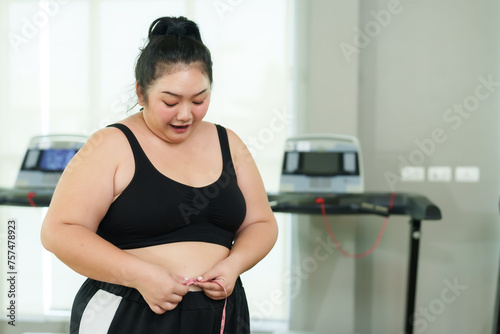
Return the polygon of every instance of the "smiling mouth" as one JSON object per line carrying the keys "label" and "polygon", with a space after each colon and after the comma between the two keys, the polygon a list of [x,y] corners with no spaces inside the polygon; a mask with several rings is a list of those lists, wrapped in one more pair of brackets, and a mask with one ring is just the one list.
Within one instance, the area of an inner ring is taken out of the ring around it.
{"label": "smiling mouth", "polygon": [[182,126],[170,124],[170,126],[174,128],[175,129],[187,129],[185,128],[189,127],[189,123],[188,125],[182,125]]}

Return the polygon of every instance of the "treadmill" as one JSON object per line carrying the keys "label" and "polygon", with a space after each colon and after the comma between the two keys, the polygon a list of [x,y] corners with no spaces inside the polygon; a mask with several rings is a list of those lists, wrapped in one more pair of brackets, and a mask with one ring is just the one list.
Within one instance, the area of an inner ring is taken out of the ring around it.
{"label": "treadmill", "polygon": [[45,207],[49,205],[56,186],[63,171],[74,156],[86,142],[89,137],[77,135],[53,135],[34,136],[30,141],[15,182],[14,187],[10,188],[0,188],[0,205],[19,206]]}

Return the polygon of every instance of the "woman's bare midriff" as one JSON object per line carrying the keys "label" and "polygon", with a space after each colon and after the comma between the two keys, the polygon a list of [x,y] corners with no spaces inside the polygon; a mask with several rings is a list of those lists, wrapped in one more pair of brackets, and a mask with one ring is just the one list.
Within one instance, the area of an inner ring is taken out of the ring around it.
{"label": "woman's bare midriff", "polygon": [[[178,242],[173,243],[134,249],[128,249],[127,252],[136,256],[144,261],[159,265],[173,273],[185,278],[194,278],[203,274],[215,266],[219,262],[225,259],[229,254],[229,249],[223,246],[215,244],[202,242]],[[192,285],[189,288],[190,291],[201,291],[199,287]]]}

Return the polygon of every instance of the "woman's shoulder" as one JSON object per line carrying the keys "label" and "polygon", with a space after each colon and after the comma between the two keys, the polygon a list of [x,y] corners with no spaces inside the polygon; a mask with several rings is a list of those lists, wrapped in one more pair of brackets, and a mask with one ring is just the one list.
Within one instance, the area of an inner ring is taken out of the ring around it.
{"label": "woman's shoulder", "polygon": [[127,138],[127,131],[131,132],[135,137],[136,132],[140,132],[143,122],[140,122],[137,114],[133,114],[133,115],[110,124],[104,128],[101,129],[94,134],[96,137],[100,137],[105,138],[107,143],[112,146],[117,145],[121,146],[127,143],[126,136]]}
{"label": "woman's shoulder", "polygon": [[[112,147],[122,142],[124,137],[123,132],[119,128],[111,126],[106,127],[98,130],[91,135],[87,141],[86,146],[92,146],[96,148],[102,148],[104,149],[108,147]],[[119,122],[115,124],[120,124]]]}
{"label": "woman's shoulder", "polygon": [[[122,130],[117,127],[108,125],[108,126],[95,131],[88,139],[82,148],[77,153],[87,160],[96,159],[101,159],[109,161],[121,155],[126,150],[131,150],[127,147],[129,146],[126,136]],[[126,126],[127,122],[125,121],[119,121],[113,124],[122,124]]]}
{"label": "woman's shoulder", "polygon": [[234,131],[230,128],[222,124],[217,123],[213,123],[205,122],[206,123],[222,127],[226,132],[228,136],[229,142],[236,142],[240,143],[242,142],[241,138],[237,135],[235,131]]}
{"label": "woman's shoulder", "polygon": [[235,165],[242,161],[246,161],[250,155],[250,153],[245,143],[237,133],[232,129],[223,125],[220,125],[226,130],[230,149],[232,158]]}

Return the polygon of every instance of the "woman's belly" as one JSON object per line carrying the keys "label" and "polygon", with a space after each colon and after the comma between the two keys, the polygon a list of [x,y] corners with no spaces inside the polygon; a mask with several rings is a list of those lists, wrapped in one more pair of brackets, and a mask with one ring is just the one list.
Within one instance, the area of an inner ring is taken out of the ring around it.
{"label": "woman's belly", "polygon": [[[134,255],[147,262],[162,266],[171,272],[180,276],[188,278],[195,278],[205,273],[229,255],[229,251],[226,247],[215,244],[200,242],[178,242],[176,243],[166,244],[148,247],[125,250],[129,253]],[[192,285],[189,290],[193,291],[200,290],[200,288]]]}

